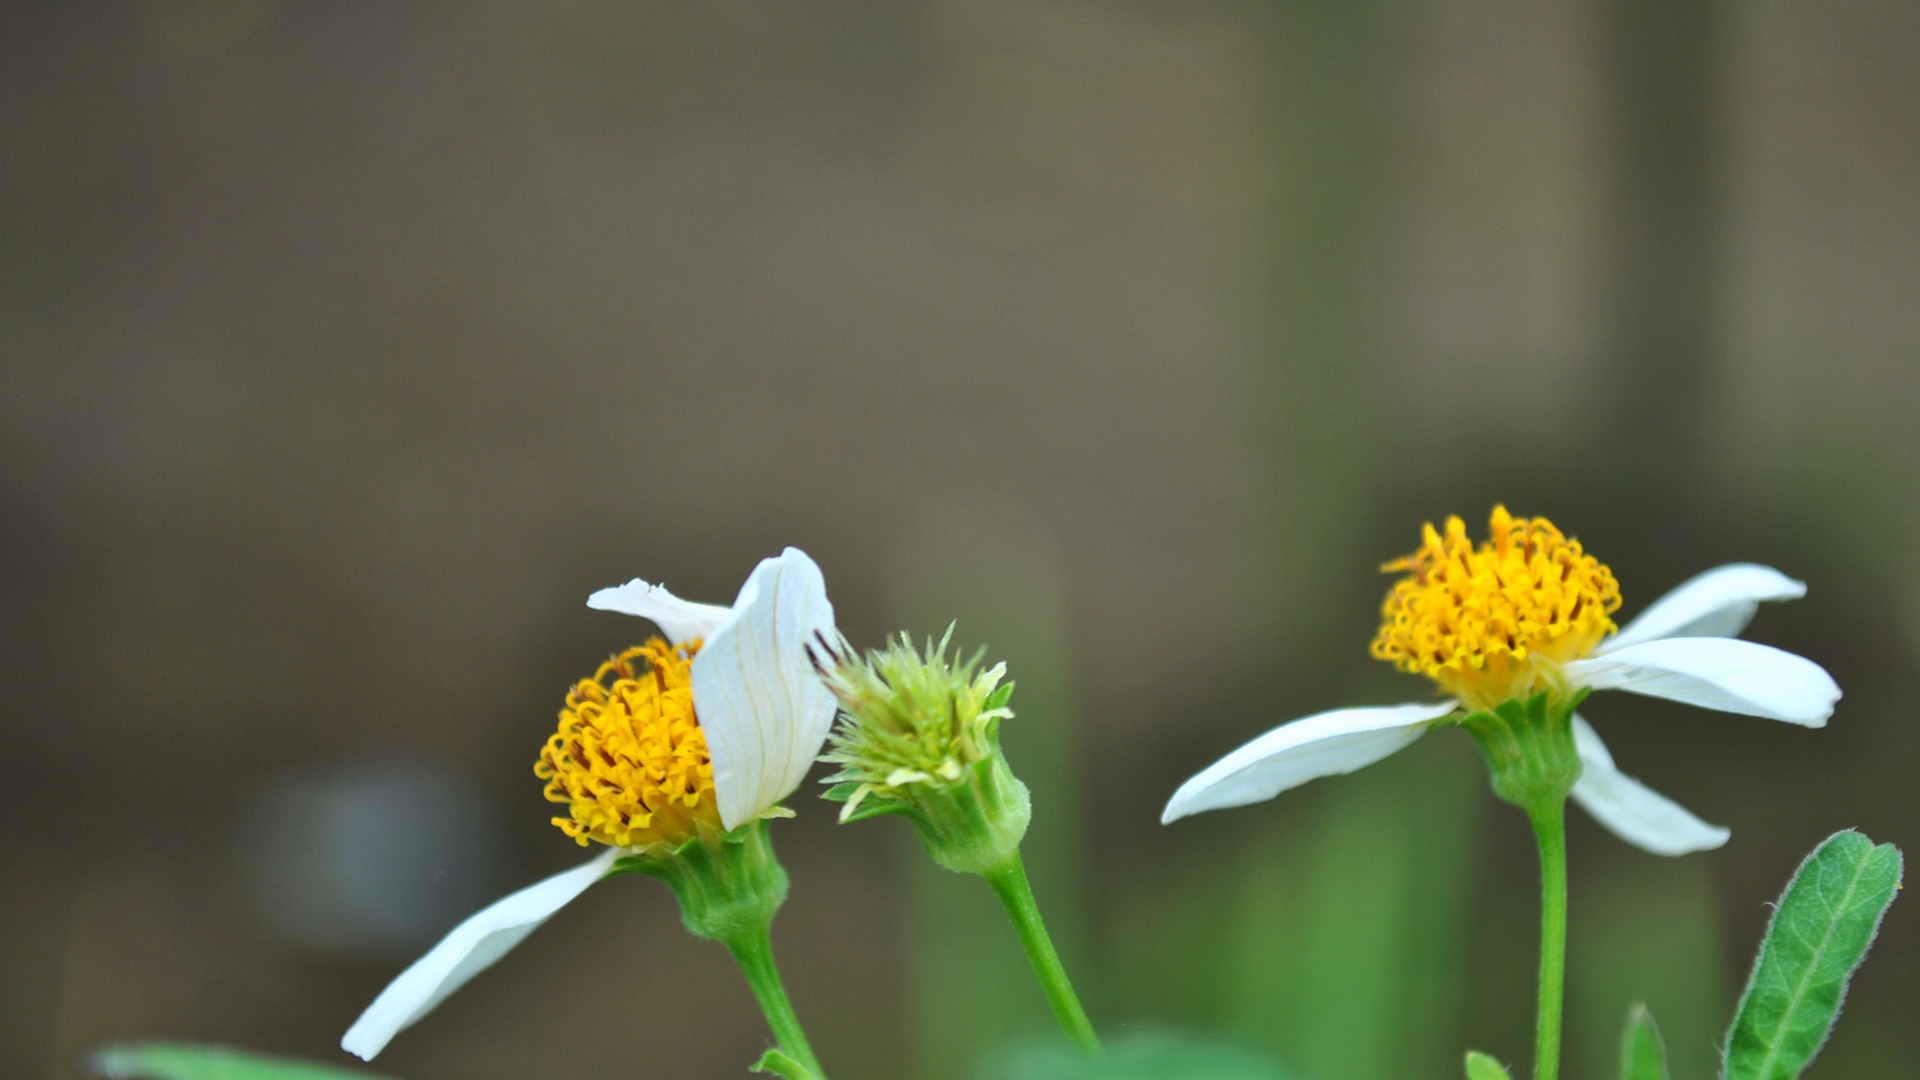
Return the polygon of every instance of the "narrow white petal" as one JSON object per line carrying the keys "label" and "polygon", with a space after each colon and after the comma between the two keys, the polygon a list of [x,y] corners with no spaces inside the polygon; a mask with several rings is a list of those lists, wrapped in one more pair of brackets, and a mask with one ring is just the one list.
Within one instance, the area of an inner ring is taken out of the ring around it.
{"label": "narrow white petal", "polygon": [[1163,824],[1197,813],[1263,801],[1315,778],[1351,772],[1401,750],[1424,734],[1427,724],[1452,712],[1458,704],[1449,699],[1443,702],[1330,710],[1281,725],[1243,745],[1187,781],[1174,794],[1160,817]]}
{"label": "narrow white petal", "polygon": [[730,829],[755,819],[799,786],[825,741],[835,713],[834,698],[813,670],[805,649],[813,634],[833,632],[833,612],[819,568],[804,552],[788,547],[781,556],[762,561],[742,588],[732,620],[717,629],[691,664],[694,703],[712,760],[718,807],[723,825]]}
{"label": "narrow white petal", "polygon": [[691,639],[711,637],[733,614],[733,608],[684,600],[674,595],[664,585],[655,585],[637,578],[624,585],[598,590],[587,599],[589,608],[613,611],[646,618],[654,622],[671,643],[678,644]]}
{"label": "narrow white petal", "polygon": [[1600,689],[1616,689],[1679,701],[1710,709],[1785,721],[1810,727],[1823,727],[1842,693],[1826,671],[1807,659],[1764,645],[1729,638],[1699,637],[1659,639],[1565,665],[1564,672],[1575,684]]}
{"label": "narrow white petal", "polygon": [[384,989],[341,1039],[343,1049],[370,1061],[397,1033],[417,1021],[468,980],[498,960],[547,919],[607,873],[620,851],[609,847],[592,861],[513,893],[465,920]]}
{"label": "narrow white petal", "polygon": [[1598,734],[1577,714],[1573,719],[1576,748],[1583,765],[1582,775],[1572,792],[1572,798],[1607,829],[1628,842],[1658,855],[1675,856],[1721,847],[1731,835],[1729,829],[1702,821],[1684,808],[1619,771]]}
{"label": "narrow white petal", "polygon": [[1594,651],[1598,656],[1644,642],[1669,637],[1735,637],[1748,625],[1761,602],[1793,600],[1806,595],[1806,585],[1772,568],[1740,562],[1705,571],[1665,594]]}

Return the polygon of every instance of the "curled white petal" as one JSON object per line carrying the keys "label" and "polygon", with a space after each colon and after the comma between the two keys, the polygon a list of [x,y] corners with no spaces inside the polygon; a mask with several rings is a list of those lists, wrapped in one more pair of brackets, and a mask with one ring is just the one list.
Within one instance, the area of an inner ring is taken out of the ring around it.
{"label": "curled white petal", "polygon": [[665,586],[652,584],[637,578],[623,585],[599,590],[589,596],[587,606],[646,618],[654,622],[673,645],[697,638],[708,638],[733,617],[734,611],[727,607],[684,600],[671,593]]}
{"label": "curled white petal", "polygon": [[1763,645],[1725,637],[1665,638],[1634,645],[1601,656],[1570,662],[1563,671],[1575,684],[1598,689],[1618,689],[1649,696],[1665,698],[1715,710],[1779,720],[1814,728],[1823,727],[1842,693],[1829,674],[1818,665],[1802,657]]}
{"label": "curled white petal", "polygon": [[1673,856],[1718,848],[1730,838],[1730,829],[1704,822],[1685,809],[1618,770],[1600,737],[1578,714],[1572,719],[1577,752],[1584,768],[1572,792],[1572,798],[1607,829],[1624,840],[1655,854]]}
{"label": "curled white petal", "polygon": [[1183,784],[1172,797],[1161,815],[1162,824],[1193,814],[1266,800],[1281,792],[1323,776],[1348,773],[1375,762],[1411,744],[1425,732],[1427,724],[1455,710],[1457,703],[1451,700],[1442,702],[1342,709],[1315,714],[1277,727],[1236,749]]}
{"label": "curled white petal", "polygon": [[733,610],[734,618],[716,630],[693,660],[691,677],[695,709],[706,737],[713,768],[717,803],[723,825],[729,830],[759,817],[799,786],[824,743],[835,713],[834,698],[813,670],[805,647],[815,634],[833,632],[833,612],[819,568],[804,552],[788,547],[781,556],[761,561],[743,587]]}
{"label": "curled white petal", "polygon": [[1793,600],[1806,595],[1806,585],[1772,568],[1756,564],[1740,563],[1713,568],[1692,578],[1665,594],[1594,651],[1598,656],[1652,640],[1673,637],[1735,637],[1748,625],[1761,602]]}
{"label": "curled white petal", "polygon": [[621,851],[609,847],[592,861],[515,892],[463,921],[384,989],[343,1036],[342,1048],[369,1061],[399,1032],[423,1017],[460,986],[502,957],[553,914],[606,874]]}

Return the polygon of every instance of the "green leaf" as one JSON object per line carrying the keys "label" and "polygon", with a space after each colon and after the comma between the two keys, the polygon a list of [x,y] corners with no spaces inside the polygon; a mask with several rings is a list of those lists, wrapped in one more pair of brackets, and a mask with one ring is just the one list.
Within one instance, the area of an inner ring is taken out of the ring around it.
{"label": "green leaf", "polygon": [[1105,1055],[1092,1059],[1076,1048],[1059,1042],[1027,1047],[995,1060],[979,1074],[982,1080],[1293,1080],[1294,1074],[1233,1046],[1168,1034],[1135,1035],[1109,1043]]}
{"label": "green leaf", "polygon": [[1643,1003],[1636,1003],[1630,1010],[1622,1042],[1620,1080],[1669,1080],[1664,1045],[1651,1015]]}
{"label": "green leaf", "polygon": [[769,1048],[752,1067],[750,1071],[758,1073],[770,1073],[788,1080],[818,1080],[814,1072],[779,1048]]}
{"label": "green leaf", "polygon": [[1726,1080],[1793,1080],[1810,1064],[1824,1044],[1841,1009],[1849,979],[1866,954],[1899,887],[1903,869],[1900,851],[1891,844],[1876,846],[1861,833],[1848,829],[1826,840],[1801,865],[1776,908],[1728,1037],[1724,1066]]}
{"label": "green leaf", "polygon": [[110,1046],[97,1050],[88,1062],[93,1074],[113,1080],[383,1080],[382,1075],[356,1070],[348,1070],[290,1059],[266,1057],[219,1046],[172,1043],[141,1043]]}
{"label": "green leaf", "polygon": [[860,787],[859,783],[849,782],[842,782],[833,785],[819,796],[827,801],[847,802]]}
{"label": "green leaf", "polygon": [[1512,1080],[1509,1071],[1495,1059],[1484,1053],[1476,1051],[1468,1051],[1465,1057],[1464,1067],[1468,1080]]}

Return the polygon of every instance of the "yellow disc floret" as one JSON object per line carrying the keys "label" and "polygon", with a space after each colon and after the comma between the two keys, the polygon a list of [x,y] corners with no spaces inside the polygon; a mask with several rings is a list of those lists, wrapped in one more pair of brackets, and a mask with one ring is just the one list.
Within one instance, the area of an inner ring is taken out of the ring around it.
{"label": "yellow disc floret", "polygon": [[1488,708],[1502,701],[1532,694],[1538,685],[1559,686],[1558,666],[1585,655],[1616,627],[1609,616],[1621,606],[1620,590],[1610,570],[1544,518],[1516,519],[1501,505],[1491,515],[1491,537],[1475,549],[1459,516],[1448,517],[1444,533],[1425,524],[1421,549],[1382,566],[1384,572],[1408,575],[1394,585],[1382,607],[1382,624],[1370,653],[1407,672],[1427,675],[1473,708]]}
{"label": "yellow disc floret", "polygon": [[585,847],[590,840],[621,847],[676,846],[697,835],[721,832],[708,747],[694,710],[689,671],[698,641],[674,646],[657,637],[608,659],[592,678],[581,680],[569,693],[555,734],[548,740],[533,771],[547,782],[545,798],[570,805],[570,817],[555,817],[552,822]]}

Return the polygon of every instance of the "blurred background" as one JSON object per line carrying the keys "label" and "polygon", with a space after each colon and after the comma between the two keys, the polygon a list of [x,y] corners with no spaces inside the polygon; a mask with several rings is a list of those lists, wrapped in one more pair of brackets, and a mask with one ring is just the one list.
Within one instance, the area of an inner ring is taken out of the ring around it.
{"label": "blurred background", "polygon": [[[380,5],[197,1],[6,6],[0,46],[0,1076],[71,1077],[85,1048],[122,1037],[203,1038],[344,1063],[337,1037],[392,975],[467,911],[582,857],[552,826],[531,766],[569,683],[651,628],[582,606],[588,592],[638,575],[725,602],[757,559],[795,543],[818,558],[851,638],[944,628],[1012,664],[1010,755],[1036,794],[1029,863],[1069,964],[1105,1031],[1185,1030],[1235,1040],[1328,1080],[1453,1078],[1465,1047],[1528,1060],[1538,886],[1524,819],[1492,798],[1470,739],[1438,736],[1367,772],[1162,829],[1156,814],[1178,781],[1273,723],[1335,705],[1420,699],[1429,688],[1367,657],[1387,559],[1414,547],[1421,522],[1460,512],[1479,534],[1493,502],[1553,518],[1615,569],[1631,614],[1693,572],[1731,560],[1763,560],[1812,583],[1807,600],[1764,610],[1749,634],[1827,665],[1848,695],[1824,732],[1610,695],[1587,709],[1625,768],[1735,834],[1722,851],[1663,861],[1574,816],[1569,1077],[1609,1077],[1627,1006],[1649,1001],[1681,1075],[1704,1078],[1773,899],[1804,852],[1839,827],[1920,846],[1920,424],[1920,5],[1679,0],[1304,0],[1294,3],[1108,3]],[[978,1049],[1046,1035],[1050,1017],[985,886],[932,869],[898,821],[844,827],[804,791],[778,839],[796,888],[774,931],[796,1003],[837,1080],[979,1076]],[[401,1077],[739,1076],[767,1035],[724,951],[684,934],[665,888],[627,877],[594,890],[394,1045],[378,1065]],[[1897,904],[1816,1076],[1892,1078],[1920,1059],[1920,906]]]}

